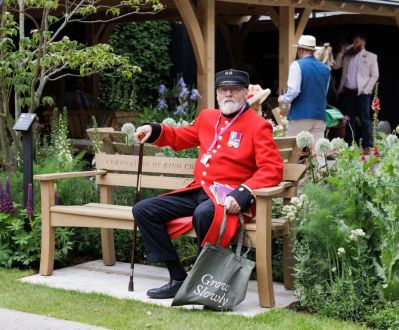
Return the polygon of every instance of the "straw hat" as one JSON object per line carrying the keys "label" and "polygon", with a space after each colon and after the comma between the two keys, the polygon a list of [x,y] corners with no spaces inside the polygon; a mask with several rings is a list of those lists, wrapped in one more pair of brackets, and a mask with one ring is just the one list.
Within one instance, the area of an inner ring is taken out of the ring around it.
{"label": "straw hat", "polygon": [[302,35],[299,39],[297,44],[292,46],[302,48],[315,51],[316,49],[316,39],[314,36],[308,35]]}

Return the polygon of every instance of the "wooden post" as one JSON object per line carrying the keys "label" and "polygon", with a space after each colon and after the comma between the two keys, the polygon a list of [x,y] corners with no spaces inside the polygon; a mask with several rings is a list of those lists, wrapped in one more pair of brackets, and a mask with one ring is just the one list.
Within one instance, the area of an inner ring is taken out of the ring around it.
{"label": "wooden post", "polygon": [[[256,225],[256,265],[258,289],[259,302],[261,306],[269,308],[275,306],[275,303],[272,274],[272,250],[271,252],[272,244],[271,226],[272,218],[272,202],[271,198],[263,196],[257,196],[256,201],[257,216]],[[261,214],[263,218],[260,218]]]}
{"label": "wooden post", "polygon": [[197,11],[197,15],[204,40],[204,50],[203,48],[205,63],[204,71],[202,71],[197,66],[197,87],[203,97],[199,99],[198,106],[199,110],[206,108],[215,108],[215,86],[214,82],[215,74],[215,0],[198,0]]}
{"label": "wooden post", "polygon": [[280,7],[279,18],[279,93],[286,88],[288,76],[289,66],[295,58],[296,48],[291,46],[295,44],[295,12],[294,7],[282,6],[284,7]]}
{"label": "wooden post", "polygon": [[173,0],[178,10],[185,25],[190,38],[197,64],[197,87],[202,96],[199,100],[198,105],[198,109],[209,108],[213,108],[215,95],[214,86],[214,77],[215,71],[214,67],[215,47],[215,0],[198,0],[196,9],[193,5],[191,1],[183,0]]}
{"label": "wooden post", "polygon": [[39,271],[40,275],[50,276],[53,272],[54,263],[55,243],[55,227],[51,227],[51,220],[50,209],[55,203],[55,198],[54,181],[42,181],[41,184],[41,247],[40,270]]}
{"label": "wooden post", "polygon": [[[101,228],[101,237],[102,251],[103,261],[104,265],[109,266],[115,265],[116,261],[115,254],[114,240],[113,229]],[[112,204],[112,186],[100,186],[100,203]],[[133,222],[132,224],[132,231],[133,229]]]}

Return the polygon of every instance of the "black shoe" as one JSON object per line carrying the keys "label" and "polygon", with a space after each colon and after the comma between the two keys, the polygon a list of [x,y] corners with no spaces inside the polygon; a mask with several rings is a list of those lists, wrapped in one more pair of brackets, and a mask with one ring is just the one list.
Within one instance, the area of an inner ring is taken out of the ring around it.
{"label": "black shoe", "polygon": [[185,281],[179,281],[171,279],[169,283],[165,285],[158,288],[151,289],[147,291],[147,296],[151,298],[158,299],[162,299],[171,298],[175,297],[176,294],[179,289],[183,283]]}

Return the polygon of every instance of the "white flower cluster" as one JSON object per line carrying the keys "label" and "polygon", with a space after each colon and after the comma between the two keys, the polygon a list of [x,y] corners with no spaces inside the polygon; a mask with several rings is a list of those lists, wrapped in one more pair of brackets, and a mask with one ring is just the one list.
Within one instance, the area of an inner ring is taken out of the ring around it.
{"label": "white flower cluster", "polygon": [[162,121],[162,125],[163,124],[170,127],[176,127],[177,125],[176,121],[172,118],[168,117],[166,118]]}
{"label": "white flower cluster", "polygon": [[296,140],[298,147],[302,149],[302,148],[309,147],[313,146],[314,142],[314,138],[312,134],[311,133],[306,131],[302,131],[296,136]]}
{"label": "white flower cluster", "polygon": [[329,140],[325,138],[321,138],[316,142],[315,146],[315,150],[317,154],[324,154],[326,155],[330,153],[331,151],[331,144]]}
{"label": "white flower cluster", "polygon": [[189,122],[180,118],[179,122],[176,124],[176,127],[182,127],[189,126]]}
{"label": "white flower cluster", "polygon": [[395,130],[397,134],[398,133],[399,135],[399,125],[398,125]]}
{"label": "white flower cluster", "polygon": [[390,148],[395,147],[393,146],[398,145],[399,140],[397,136],[392,134],[391,134],[387,136],[386,139],[387,146]]}
{"label": "white flower cluster", "polygon": [[308,200],[306,195],[303,194],[298,197],[295,197],[291,198],[291,204],[287,205],[284,206],[282,211],[290,222],[296,221],[299,211],[307,204]]}
{"label": "white flower cluster", "polygon": [[339,247],[341,248],[338,248],[337,252],[339,256],[342,255],[344,255],[346,252],[344,248],[343,247]]}
{"label": "white flower cluster", "polygon": [[351,234],[349,236],[348,241],[357,241],[358,239],[359,238],[364,237],[366,235],[364,231],[361,229],[353,229],[355,230],[351,230]]}
{"label": "white flower cluster", "polygon": [[134,144],[134,140],[135,126],[131,123],[124,123],[121,129],[122,132],[126,133],[126,142],[128,145],[132,145]]}
{"label": "white flower cluster", "polygon": [[348,144],[341,138],[333,138],[330,144],[331,145],[331,149],[335,152],[339,153],[347,149],[348,148]]}

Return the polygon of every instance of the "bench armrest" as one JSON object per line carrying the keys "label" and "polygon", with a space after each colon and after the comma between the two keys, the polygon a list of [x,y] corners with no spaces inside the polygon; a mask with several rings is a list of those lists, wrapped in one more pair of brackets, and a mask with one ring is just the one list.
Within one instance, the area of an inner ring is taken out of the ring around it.
{"label": "bench armrest", "polygon": [[252,193],[253,195],[257,196],[272,197],[281,193],[286,189],[292,186],[292,184],[291,182],[283,181],[277,186],[264,188],[253,190]]}
{"label": "bench armrest", "polygon": [[36,180],[41,181],[51,181],[59,179],[73,178],[82,177],[87,177],[100,175],[104,175],[108,172],[105,170],[97,170],[93,171],[87,171],[75,172],[55,173],[47,174],[35,175],[32,177]]}

